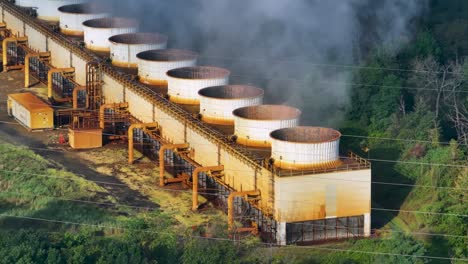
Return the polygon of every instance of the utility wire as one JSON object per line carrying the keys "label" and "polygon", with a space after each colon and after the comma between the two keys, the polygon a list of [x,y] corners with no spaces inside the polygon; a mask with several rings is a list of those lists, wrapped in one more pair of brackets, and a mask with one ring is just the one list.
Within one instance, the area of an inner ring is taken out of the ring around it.
{"label": "utility wire", "polygon": [[[396,138],[384,137],[378,137],[361,135],[343,134],[340,136],[345,137],[356,138],[369,139],[392,141],[412,142],[423,143],[437,144],[446,145],[450,145],[451,143],[452,142],[442,141],[431,141],[427,140],[407,139]],[[64,109],[70,109],[70,107],[60,106],[53,106],[53,108]],[[119,115],[112,114],[106,113],[105,112],[104,117],[114,117]],[[153,118],[153,116],[141,115],[138,116],[141,118]],[[173,118],[160,118],[159,116],[158,120],[176,120]],[[18,124],[13,122],[0,121],[0,123],[14,124]],[[86,112],[99,112],[99,110],[86,110]],[[457,145],[466,146],[468,146],[468,144],[461,143],[457,143]],[[6,102],[6,99],[1,101]],[[209,126],[210,124],[206,123],[205,124]],[[33,104],[35,103],[30,103]]]}
{"label": "utility wire", "polygon": [[[331,178],[319,176],[314,176],[314,179],[332,180],[337,181],[356,182],[361,183],[365,183],[383,185],[397,186],[404,187],[408,187],[429,188],[438,189],[461,190],[468,190],[467,188],[460,188],[445,186],[436,186],[426,185],[410,184],[402,183],[388,182],[376,181],[354,180],[342,178]],[[24,150],[32,149],[39,150],[64,153],[64,151],[42,148],[24,148]],[[244,172],[250,173],[252,172],[247,170],[233,169],[227,169],[227,171]],[[175,168],[187,168],[183,165],[168,165],[168,167]],[[306,183],[311,181],[303,181],[301,182]],[[295,184],[293,183],[281,183],[284,184]],[[16,173],[13,171],[9,171],[7,172]],[[1,172],[6,170],[0,170]],[[310,172],[313,173],[313,171]],[[420,165],[422,164],[417,164]]]}
{"label": "utility wire", "polygon": [[[454,164],[444,164],[440,163],[422,162],[413,161],[391,160],[383,159],[371,158],[369,157],[364,160],[376,162],[391,163],[411,164],[413,165],[434,166],[445,167],[466,168],[468,168],[468,165]],[[96,135],[101,133],[99,133],[88,131],[82,131],[82,133],[86,134],[92,134]],[[270,150],[266,149],[257,149],[254,151],[263,152],[271,152]],[[212,146],[209,144],[194,144],[192,145],[199,146]],[[117,134],[108,133],[104,134],[106,135],[123,136],[118,134]],[[296,154],[296,152],[284,152],[282,153],[287,153]],[[339,158],[348,158],[350,157],[342,156]],[[20,125],[22,124],[14,123],[10,123],[13,124]],[[322,154],[317,154],[318,157]],[[4,123],[1,120],[0,123]],[[250,150],[248,147],[246,149]],[[147,144],[150,145],[151,147],[151,144]],[[134,143],[137,144],[139,143]]]}
{"label": "utility wire", "polygon": [[[392,141],[410,142],[427,143],[433,144],[450,145],[451,143],[452,142],[438,141],[421,140],[413,139],[402,139],[398,138],[380,137],[366,136],[360,135],[342,134],[342,137],[358,138],[369,139]],[[1,121],[0,122],[1,123],[7,124],[22,125],[20,124],[15,122]],[[119,115],[108,114],[105,114],[104,117],[114,117]],[[158,118],[158,120],[174,120],[174,118]],[[468,144],[461,143],[457,143],[457,145],[466,146],[468,146]],[[99,112],[99,110],[87,110],[87,112]],[[148,118],[152,118],[152,116],[141,116],[141,115],[138,117],[143,118],[141,117]],[[85,132],[83,133],[88,133],[97,134],[96,132]],[[259,149],[256,151],[264,151],[266,150]],[[65,109],[70,109],[67,107],[61,107]],[[108,135],[117,135],[115,134],[105,134]],[[60,107],[54,107],[57,108],[62,108]],[[206,124],[209,125],[211,124]]]}
{"label": "utility wire", "polygon": [[290,64],[305,65],[317,67],[332,68],[358,69],[375,70],[382,70],[400,72],[428,73],[432,73],[441,74],[445,73],[448,74],[456,74],[453,72],[434,71],[416,70],[406,69],[400,68],[378,67],[367,66],[347,64],[340,64],[320,63],[316,63],[309,61],[302,61],[282,60],[276,59],[274,60],[265,58],[261,58],[249,57],[250,58],[242,57],[235,57],[237,58],[232,57],[220,56],[204,55],[200,55],[199,58],[203,58],[217,60],[240,61],[258,61],[276,63],[276,64],[281,63]]}
{"label": "utility wire", "polygon": [[[146,211],[159,211],[159,208],[151,207],[134,206],[118,203],[100,202],[85,200],[63,198],[55,196],[50,196],[30,194],[23,194],[18,192],[0,191],[0,194],[7,194],[18,195],[19,197],[28,196],[32,198],[39,198],[53,199],[63,201],[73,202],[80,203],[98,205],[103,205],[108,206],[129,208],[134,209]],[[454,237],[466,239],[468,236],[453,235],[447,234],[436,233],[418,232],[408,232],[389,229],[379,230],[381,229],[371,229],[371,231],[378,231],[394,233],[412,234],[417,235],[431,236],[450,237]],[[327,227],[327,225],[321,224],[303,223],[300,225],[307,226],[316,226]],[[344,229],[348,230],[350,229],[354,229],[353,227],[343,226],[337,226],[333,228],[340,229]],[[251,217],[235,217],[235,219],[252,220],[256,220]],[[207,193],[200,193],[198,194],[210,195],[214,195]],[[165,191],[172,191],[169,189],[165,189]]]}
{"label": "utility wire", "polygon": [[[185,237],[177,234],[152,230],[138,229],[119,227],[113,227],[104,225],[83,223],[77,222],[65,221],[49,219],[34,217],[23,216],[19,216],[4,214],[0,214],[0,217],[29,220],[62,224],[68,225],[83,226],[94,227],[104,229],[110,229],[114,230],[127,231],[148,233],[159,234],[174,235],[184,239]],[[332,248],[327,247],[293,246],[284,246],[289,249],[293,248],[300,249],[307,248],[317,250],[340,252],[349,253],[357,253],[374,255],[395,256],[415,258],[432,259],[444,260],[457,261],[468,261],[468,259],[460,258],[452,258],[432,256],[422,255],[416,255],[404,254],[392,253],[369,251],[352,250]],[[202,239],[216,241],[220,241],[239,242],[233,239],[219,238],[212,238],[197,236],[190,235],[189,237],[195,239]],[[270,243],[259,243],[262,245],[268,246],[270,247],[275,245]]]}
{"label": "utility wire", "polygon": [[[446,215],[450,216],[463,217],[463,218],[468,217],[468,215],[460,214],[442,213],[432,212],[418,211],[402,210],[382,208],[371,208],[369,209],[373,210],[378,211],[401,212],[417,214],[441,215]],[[77,179],[70,178],[58,177],[47,175],[41,174],[25,173],[13,172],[9,173],[15,173],[27,175],[31,175],[43,177],[50,178],[65,180],[70,180],[75,181],[82,180],[81,178]],[[308,200],[310,201],[304,200],[297,201],[293,200],[275,200],[281,202],[293,202],[297,204],[307,204],[316,203],[316,201]],[[128,185],[124,184],[115,183],[111,183],[99,181],[88,180],[88,181],[107,185],[113,185],[124,186],[128,187]],[[177,190],[175,191],[192,193],[192,190]],[[208,194],[214,196],[219,196],[226,197],[226,195],[218,194]],[[0,170],[1,172],[5,170]]]}
{"label": "utility wire", "polygon": [[[406,187],[430,188],[439,189],[462,190],[468,190],[468,189],[464,188],[459,188],[447,186],[440,186],[422,185],[405,183],[389,182],[376,181],[354,180],[342,178],[338,178],[316,177],[314,175],[314,179],[334,180],[339,181],[356,182],[365,183],[369,183],[381,185],[386,185]],[[55,152],[66,153],[62,150],[32,147],[27,148],[20,148],[26,150],[31,149],[35,150],[51,152]],[[424,163],[415,163],[411,163],[409,164],[420,165],[425,165],[427,166],[438,165],[440,164]],[[233,169],[228,169],[227,171],[245,172],[250,173],[252,172],[247,170]],[[177,167],[185,168],[187,166],[181,165],[169,165],[168,167],[178,168]],[[453,165],[453,167],[463,167],[462,165],[456,166],[458,165]],[[390,162],[399,162],[397,161],[387,161]],[[151,143],[147,145],[153,146]],[[293,184],[291,183],[283,183],[286,184]],[[140,144],[135,143],[136,146]],[[302,182],[308,182],[307,180]],[[346,156],[342,158],[347,158]],[[310,172],[313,173],[313,171]],[[10,171],[13,172],[15,171]]]}

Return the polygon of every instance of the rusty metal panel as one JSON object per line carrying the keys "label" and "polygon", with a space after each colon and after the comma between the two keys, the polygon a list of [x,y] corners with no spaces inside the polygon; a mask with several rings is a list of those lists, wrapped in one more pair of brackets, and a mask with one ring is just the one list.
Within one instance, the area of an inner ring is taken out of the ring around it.
{"label": "rusty metal panel", "polygon": [[69,129],[69,143],[72,148],[77,149],[85,149],[98,148],[102,147],[102,130],[100,129],[85,129],[77,130]]}
{"label": "rusty metal panel", "polygon": [[[345,171],[340,172],[319,174],[288,177],[275,177],[275,219],[282,222],[297,222],[322,219],[329,217],[340,217],[362,215],[370,213],[371,192],[371,177],[370,168],[365,170]],[[327,197],[327,192],[331,189],[336,189],[336,198]],[[327,205],[327,201],[335,203],[332,205]]]}

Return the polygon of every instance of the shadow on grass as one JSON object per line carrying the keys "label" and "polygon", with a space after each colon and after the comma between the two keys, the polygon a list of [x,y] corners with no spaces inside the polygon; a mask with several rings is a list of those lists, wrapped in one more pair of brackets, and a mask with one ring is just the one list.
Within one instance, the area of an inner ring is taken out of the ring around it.
{"label": "shadow on grass", "polygon": [[[7,216],[0,216],[0,225],[1,229],[6,230],[33,229],[43,229],[53,231],[67,230],[72,226],[78,227],[81,222],[87,225],[113,224],[118,212],[107,209],[101,208],[96,205],[81,204],[76,202],[55,200],[49,200],[46,204],[39,206],[32,201],[30,203],[19,205],[3,201],[0,201],[0,213]],[[17,215],[19,217],[12,217]]]}
{"label": "shadow on grass", "polygon": [[96,184],[105,189],[117,200],[117,203],[133,206],[149,208],[159,208],[159,205],[152,202],[149,198],[138,191],[130,188],[116,177],[109,177],[108,175],[102,174],[91,168],[84,162],[71,152],[65,152],[51,151],[47,150],[47,146],[38,139],[36,139],[37,134],[32,135],[21,127],[15,126],[0,125],[0,136],[4,135],[5,141],[14,144],[31,148],[32,151],[48,160],[58,170],[64,169],[73,173],[87,180],[95,182]]}
{"label": "shadow on grass", "polygon": [[[399,210],[405,200],[413,188],[412,186],[392,185],[392,183],[399,184],[414,184],[409,179],[395,170],[396,162],[387,162],[398,160],[400,153],[396,148],[386,147],[379,147],[371,150],[370,157],[373,159],[372,164],[372,208],[382,208],[395,210]],[[399,212],[383,211],[374,210],[373,213],[373,228],[380,228],[385,225],[395,217]],[[388,160],[386,161],[374,161],[376,160]]]}

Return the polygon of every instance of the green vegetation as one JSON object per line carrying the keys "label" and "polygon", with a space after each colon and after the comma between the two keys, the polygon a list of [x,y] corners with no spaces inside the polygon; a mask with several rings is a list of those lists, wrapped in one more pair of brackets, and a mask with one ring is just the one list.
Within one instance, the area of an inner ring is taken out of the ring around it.
{"label": "green vegetation", "polygon": [[[401,212],[395,215],[389,215],[378,211],[374,212],[375,225],[383,230],[391,229],[404,230],[410,235],[416,233],[430,233],[445,234],[449,236],[413,235],[414,238],[423,243],[428,255],[444,257],[467,258],[467,239],[468,227],[466,223],[466,216],[468,212],[465,195],[468,181],[467,157],[468,149],[468,63],[462,59],[467,55],[467,43],[462,40],[467,36],[439,30],[453,25],[455,19],[459,28],[454,31],[467,27],[466,13],[462,19],[457,12],[466,12],[466,8],[457,9],[453,6],[466,6],[466,1],[432,1],[434,16],[428,16],[426,23],[430,27],[419,33],[417,37],[395,56],[382,49],[369,56],[366,65],[372,66],[355,73],[356,83],[372,84],[373,86],[355,86],[347,120],[342,129],[346,134],[367,135],[372,137],[366,140],[353,138],[343,139],[346,147],[372,159],[391,160],[398,160],[402,163],[373,162],[373,180],[377,182],[408,183],[408,187],[373,184],[373,207],[378,207],[429,213]],[[408,71],[389,71],[384,68],[400,68]],[[396,140],[380,140],[375,137],[392,138]],[[402,238],[394,238],[397,242]],[[431,260],[437,262],[442,260]]]}
{"label": "green vegetation", "polygon": [[[236,262],[236,258],[248,252],[249,245],[235,244],[229,241],[205,240],[196,237],[207,230],[187,230],[169,214],[157,209],[147,211],[134,209],[118,204],[105,188],[65,171],[54,169],[51,163],[30,151],[7,144],[0,144],[0,219],[0,263],[175,263],[179,262],[190,263],[225,263]],[[221,230],[227,230],[225,225],[217,227],[216,223],[209,227],[209,231],[218,238],[228,238]],[[250,247],[257,245],[258,239],[253,237]]]}
{"label": "green vegetation", "polygon": [[[344,134],[366,136],[370,138],[343,137],[342,146],[370,159],[402,161],[400,162],[373,161],[373,181],[404,184],[397,186],[374,183],[372,187],[373,207],[400,210],[402,212],[373,211],[373,227],[379,229],[377,238],[300,248],[295,247],[269,248],[260,244],[256,237],[240,242],[213,240],[197,237],[206,232],[186,228],[175,216],[158,209],[144,211],[119,205],[104,187],[53,167],[51,163],[30,151],[0,143],[0,263],[269,263],[450,263],[446,260],[411,257],[407,256],[434,256],[444,258],[467,258],[468,210],[466,195],[468,185],[468,63],[465,58],[468,54],[468,41],[466,32],[468,23],[468,2],[464,0],[431,0],[431,13],[421,22],[420,31],[415,38],[396,54],[389,52],[383,47],[372,52],[363,64],[364,68],[354,73],[354,83],[363,84],[353,86],[351,103],[346,118],[340,129]],[[224,222],[214,224],[209,233],[217,238],[226,238]],[[403,69],[403,71],[392,71],[387,69]],[[48,219],[53,221],[40,221],[36,219]],[[27,218],[4,217],[7,215]],[[378,138],[390,138],[395,140],[383,140]]]}
{"label": "green vegetation", "polygon": [[[0,144],[1,179],[0,188],[0,215],[17,216],[19,217],[0,217],[0,263],[156,263],[248,263],[289,263],[293,252],[300,249],[294,248],[272,249],[262,246],[257,238],[250,238],[240,243],[222,240],[212,240],[200,237],[204,233],[209,233],[218,238],[228,238],[222,230],[226,230],[225,224],[220,225],[215,223],[206,230],[187,230],[172,217],[157,209],[144,212],[121,206],[110,196],[106,189],[67,172],[52,168],[51,164],[33,152],[6,144]],[[356,250],[372,252],[392,252],[397,254],[424,255],[427,250],[423,244],[406,235],[395,233],[387,238],[351,241],[331,246],[325,244],[324,249],[308,250],[294,259],[299,263],[322,262],[332,263],[346,259],[343,263],[408,261],[419,263],[420,259],[409,259],[404,257],[340,252],[336,253],[325,249],[337,247],[344,250]]]}

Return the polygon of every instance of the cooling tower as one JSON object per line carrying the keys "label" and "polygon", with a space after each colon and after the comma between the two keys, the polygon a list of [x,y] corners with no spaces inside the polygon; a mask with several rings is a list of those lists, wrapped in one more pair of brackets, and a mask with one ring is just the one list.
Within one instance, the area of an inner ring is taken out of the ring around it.
{"label": "cooling tower", "polygon": [[234,117],[232,112],[236,109],[243,107],[259,105],[263,102],[264,91],[259,88],[247,85],[225,85],[223,86],[217,86],[201,89],[198,93],[200,97],[200,113],[202,117],[202,120],[208,123],[223,125],[234,125]]}
{"label": "cooling tower", "polygon": [[301,111],[299,109],[282,105],[260,105],[256,106],[252,106],[240,108],[233,111],[235,127],[235,134],[237,137],[237,142],[240,144],[255,147],[270,147],[271,145],[270,133],[275,130],[283,128],[294,127],[299,125],[299,119],[301,115]]}
{"label": "cooling tower", "polygon": [[84,41],[87,48],[94,51],[103,52],[110,52],[110,43],[109,38],[115,35],[127,33],[133,33],[137,31],[138,27],[138,22],[133,19],[124,18],[120,17],[114,17],[110,18],[100,18],[88,20],[83,22],[84,34]]}
{"label": "cooling tower", "polygon": [[213,86],[228,85],[230,72],[228,70],[221,68],[205,66],[194,66],[192,67],[186,67],[174,69],[167,72],[168,84],[168,93],[170,97],[170,100],[176,103],[183,104],[195,105],[200,103],[200,97],[198,93],[200,89]]}
{"label": "cooling tower", "polygon": [[195,66],[197,61],[198,54],[194,52],[186,50],[167,49],[165,50],[150,50],[142,52],[137,55],[138,71],[139,79],[142,83],[166,87],[167,85],[167,72],[173,69],[184,67]]}
{"label": "cooling tower", "polygon": [[59,13],[58,8],[65,5],[77,4],[85,2],[85,0],[15,0],[15,4],[22,7],[26,7],[37,8],[37,14],[39,19],[50,21],[59,22]]}
{"label": "cooling tower", "polygon": [[109,38],[110,44],[110,56],[113,65],[120,67],[133,68],[138,68],[137,54],[138,54],[144,51],[153,50],[166,49],[167,45],[168,37],[157,33],[128,33],[124,34],[115,35]]}
{"label": "cooling tower", "polygon": [[302,127],[298,127],[286,128],[273,131],[270,135],[272,143],[272,156],[275,166],[284,169],[301,169],[324,168],[340,166],[339,145],[341,134],[337,131],[329,128],[315,127]]}
{"label": "cooling tower", "polygon": [[106,17],[107,15],[103,7],[99,5],[95,4],[91,4],[75,4],[62,6],[58,8],[60,21],[60,29],[63,34],[74,36],[84,36],[83,22],[89,20]]}

